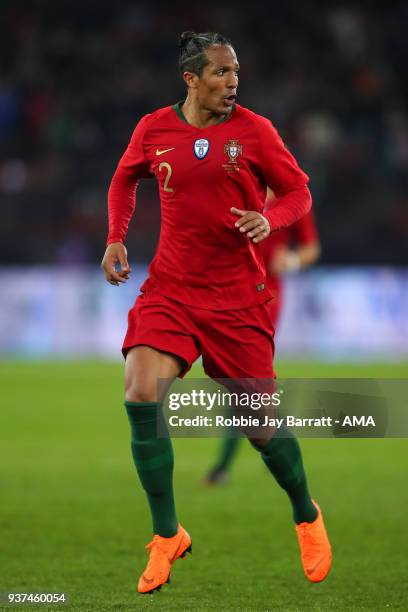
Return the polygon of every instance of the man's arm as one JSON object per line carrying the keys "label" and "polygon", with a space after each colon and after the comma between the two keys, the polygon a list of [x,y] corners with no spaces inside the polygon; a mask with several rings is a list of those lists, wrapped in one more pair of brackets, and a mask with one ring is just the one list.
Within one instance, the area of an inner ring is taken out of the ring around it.
{"label": "man's arm", "polygon": [[274,231],[290,226],[301,218],[311,209],[312,204],[312,200],[310,192],[307,186],[305,186],[285,193],[285,194],[277,198],[277,201],[271,209],[267,204],[262,212],[269,222],[272,231]]}
{"label": "man's arm", "polygon": [[300,168],[295,159],[286,148],[278,133],[269,120],[260,117],[258,126],[260,131],[261,149],[262,156],[261,167],[266,183],[273,191],[276,198],[267,200],[263,213],[270,225],[272,231],[290,226],[304,216],[311,209],[312,201],[311,195],[307,185],[309,178]]}
{"label": "man's arm", "polygon": [[144,154],[143,141],[146,128],[146,120],[148,116],[145,116],[135,128],[130,142],[118,165],[111,182],[108,194],[108,209],[109,229],[107,241],[107,248],[101,266],[107,281],[111,284],[115,285],[126,282],[131,271],[127,259],[127,252],[124,244],[129,224],[135,209],[135,194],[138,183],[141,178],[147,178],[151,176],[147,162]]}
{"label": "man's arm", "polygon": [[282,140],[269,120],[258,116],[258,126],[260,142],[261,171],[267,184],[274,191],[273,210],[269,199],[267,201],[262,214],[255,211],[246,211],[231,207],[231,212],[241,218],[234,224],[241,232],[245,232],[250,239],[255,243],[261,242],[268,237],[271,231],[275,231],[291,225],[302,217],[311,209],[312,203],[311,195],[307,186],[308,177],[299,167],[295,159],[285,147]]}

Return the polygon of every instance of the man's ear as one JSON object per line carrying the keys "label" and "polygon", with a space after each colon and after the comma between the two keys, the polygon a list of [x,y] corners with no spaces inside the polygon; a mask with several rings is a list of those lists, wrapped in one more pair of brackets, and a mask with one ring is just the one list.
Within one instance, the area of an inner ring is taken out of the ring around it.
{"label": "man's ear", "polygon": [[183,78],[187,87],[193,89],[197,88],[198,84],[199,76],[194,73],[186,71],[183,74]]}

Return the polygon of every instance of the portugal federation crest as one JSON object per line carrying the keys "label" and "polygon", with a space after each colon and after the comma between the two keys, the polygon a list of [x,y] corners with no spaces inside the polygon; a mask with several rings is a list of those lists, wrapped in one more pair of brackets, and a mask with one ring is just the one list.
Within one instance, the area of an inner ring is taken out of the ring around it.
{"label": "portugal federation crest", "polygon": [[209,141],[206,139],[199,138],[201,139],[197,139],[194,143],[194,152],[197,158],[199,159],[203,159],[207,155],[209,148]]}
{"label": "portugal federation crest", "polygon": [[239,144],[239,140],[229,140],[224,146],[224,153],[228,154],[229,159],[229,163],[237,163],[237,160],[238,156],[242,154],[242,148],[243,148],[241,144]]}

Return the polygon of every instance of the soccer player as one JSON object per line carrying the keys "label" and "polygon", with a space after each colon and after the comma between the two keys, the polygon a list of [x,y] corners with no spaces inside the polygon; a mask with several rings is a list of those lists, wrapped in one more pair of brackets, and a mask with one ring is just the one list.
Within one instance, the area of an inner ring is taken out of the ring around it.
{"label": "soccer player", "polygon": [[[124,243],[129,222],[134,211],[136,185],[141,178],[156,177],[159,184],[162,220],[160,240],[146,280],[128,317],[128,328],[122,349],[125,357],[125,402],[131,430],[131,445],[134,462],[151,510],[154,537],[148,545],[149,561],[139,580],[138,589],[142,594],[153,591],[168,581],[172,564],[191,549],[191,537],[178,521],[173,492],[173,452],[170,438],[158,438],[156,425],[164,395],[158,396],[157,378],[172,380],[185,374],[201,353],[205,374],[215,379],[272,379],[273,323],[268,304],[272,296],[268,289],[260,244],[271,232],[289,226],[307,213],[311,206],[308,178],[285,147],[270,121],[236,104],[239,67],[236,54],[229,40],[217,33],[198,34],[186,32],[181,35],[179,65],[187,90],[186,100],[144,116],[139,122],[113,176],[108,196],[109,224],[108,244],[102,263],[106,281],[115,285],[127,281],[131,272]],[[298,443],[291,431],[271,430],[269,437],[250,440],[272,474],[289,497],[300,545],[303,568],[308,579],[317,583],[325,578],[331,565],[331,550],[320,509],[310,496]],[[273,208],[264,211],[266,189],[269,184],[276,197]]]}
{"label": "soccer player", "polygon": [[[320,256],[320,246],[318,234],[312,209],[307,214],[294,224],[270,235],[267,239],[262,241],[261,246],[267,273],[267,286],[271,290],[274,299],[270,301],[269,305],[274,326],[276,331],[282,306],[282,275],[291,272],[306,268],[314,264]],[[209,486],[226,484],[229,479],[229,471],[237,452],[241,438],[236,436],[232,437],[227,430],[225,436],[221,441],[218,457],[215,464],[204,479],[204,484]],[[273,204],[273,193],[268,200]]]}

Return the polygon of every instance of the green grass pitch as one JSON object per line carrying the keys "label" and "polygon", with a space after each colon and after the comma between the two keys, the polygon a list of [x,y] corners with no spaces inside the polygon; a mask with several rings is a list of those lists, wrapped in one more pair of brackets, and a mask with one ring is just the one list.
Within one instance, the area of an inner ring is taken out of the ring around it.
{"label": "green grass pitch", "polygon": [[[193,536],[193,555],[174,564],[171,583],[153,595],[143,596],[136,594],[136,581],[146,562],[144,546],[150,539],[150,524],[147,507],[130,458],[128,424],[122,404],[122,367],[120,363],[87,362],[21,363],[1,362],[0,465],[1,486],[0,517],[0,592],[68,592],[71,601],[65,606],[20,606],[22,610],[69,609],[80,611],[129,610],[230,610],[255,611],[278,610],[303,611],[408,609],[407,475],[408,471],[407,440],[302,440],[302,445],[311,491],[323,508],[334,551],[333,569],[326,582],[318,585],[309,584],[302,575],[288,501],[247,442],[243,440],[228,488],[204,489],[199,481],[213,459],[218,441],[213,439],[178,439],[174,442],[176,459],[175,483],[179,518]],[[281,376],[329,376],[408,377],[408,364],[360,366],[282,363],[279,369]]]}

